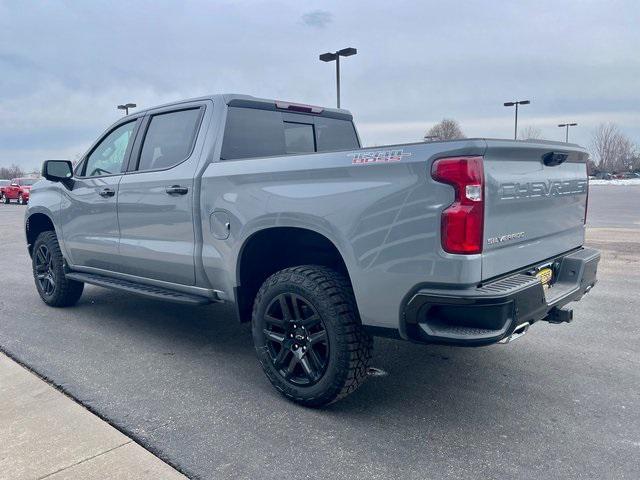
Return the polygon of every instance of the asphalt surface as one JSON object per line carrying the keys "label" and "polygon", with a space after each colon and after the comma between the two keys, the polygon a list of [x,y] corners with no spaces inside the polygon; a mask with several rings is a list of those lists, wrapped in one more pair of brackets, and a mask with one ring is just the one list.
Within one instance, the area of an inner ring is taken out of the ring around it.
{"label": "asphalt surface", "polygon": [[640,186],[602,185],[591,185],[589,191],[588,222],[588,226],[595,227],[603,227],[640,228]]}
{"label": "asphalt surface", "polygon": [[[640,281],[640,187],[626,193],[617,186],[591,189],[589,243],[603,249],[598,286],[575,306],[575,321],[568,325],[536,324],[525,337],[509,345],[470,349],[423,346],[376,338],[373,365],[388,371],[388,376],[372,378],[355,394],[323,410],[305,409],[283,400],[271,387],[255,359],[248,326],[236,324],[228,306],[186,307],[148,300],[89,286],[76,308],[48,309],[39,299],[34,288],[22,232],[23,207],[0,205],[0,349],[39,373],[168,462],[193,478],[401,478],[406,479],[443,478],[593,478],[638,479],[640,468],[640,325],[638,321]],[[636,210],[608,212],[608,204],[632,204]],[[600,217],[622,228],[603,228]]]}

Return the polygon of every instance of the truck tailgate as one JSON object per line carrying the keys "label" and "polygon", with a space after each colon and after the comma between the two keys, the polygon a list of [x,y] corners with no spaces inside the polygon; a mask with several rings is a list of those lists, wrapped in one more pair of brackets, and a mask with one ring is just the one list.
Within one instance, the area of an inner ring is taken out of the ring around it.
{"label": "truck tailgate", "polygon": [[552,257],[582,245],[584,240],[584,222],[588,190],[588,180],[586,170],[586,151],[575,145],[541,141],[523,142],[488,140],[484,160],[485,194],[484,247],[482,257],[482,279],[488,279]]}

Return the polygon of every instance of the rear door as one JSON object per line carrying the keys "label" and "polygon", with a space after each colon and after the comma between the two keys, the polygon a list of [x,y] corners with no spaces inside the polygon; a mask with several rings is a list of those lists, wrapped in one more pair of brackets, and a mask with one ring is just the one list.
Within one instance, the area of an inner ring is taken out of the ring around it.
{"label": "rear door", "polygon": [[484,158],[485,198],[484,248],[482,258],[482,278],[488,279],[549,258],[581,246],[584,241],[584,224],[588,187],[588,179],[586,171],[586,152],[578,147],[550,142],[522,142],[489,140]]}
{"label": "rear door", "polygon": [[118,194],[118,216],[120,227],[119,255],[122,262],[121,271],[132,275],[186,285],[195,285],[194,176],[197,170],[203,139],[198,136],[206,110],[211,110],[212,104],[208,102],[195,102],[153,111],[145,120],[127,173],[121,181]]}
{"label": "rear door", "polygon": [[73,189],[61,189],[64,196],[61,205],[61,227],[64,244],[73,265],[111,270],[117,270],[118,260],[118,243],[119,231],[116,205],[118,187],[130,154],[138,126],[140,120],[134,119],[126,120],[111,129],[90,151],[80,164],[74,177]]}

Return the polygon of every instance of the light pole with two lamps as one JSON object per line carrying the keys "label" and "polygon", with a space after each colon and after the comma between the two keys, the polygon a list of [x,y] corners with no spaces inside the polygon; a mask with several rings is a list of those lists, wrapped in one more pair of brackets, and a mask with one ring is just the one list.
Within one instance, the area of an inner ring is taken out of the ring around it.
{"label": "light pole with two lamps", "polygon": [[125,115],[128,115],[129,113],[129,109],[131,108],[135,108],[137,105],[133,103],[125,103],[127,104],[122,104],[117,106],[117,109],[121,110],[125,110]]}
{"label": "light pole with two lamps", "polygon": [[330,52],[322,54],[318,57],[321,61],[326,62],[336,61],[336,72],[337,94],[337,108],[340,108],[340,58],[341,56],[345,57],[354,55],[358,52],[356,48],[348,47],[332,53]]}
{"label": "light pole with two lamps", "polygon": [[568,143],[569,127],[576,126],[579,124],[575,123],[564,123],[562,124],[558,124],[558,127],[565,128],[566,128],[565,142]]}
{"label": "light pole with two lamps", "polygon": [[530,104],[530,100],[524,100],[522,101],[505,102],[503,106],[508,107],[515,106],[515,123],[514,136],[514,140],[517,140],[517,136],[518,114],[518,106],[521,105],[526,105]]}

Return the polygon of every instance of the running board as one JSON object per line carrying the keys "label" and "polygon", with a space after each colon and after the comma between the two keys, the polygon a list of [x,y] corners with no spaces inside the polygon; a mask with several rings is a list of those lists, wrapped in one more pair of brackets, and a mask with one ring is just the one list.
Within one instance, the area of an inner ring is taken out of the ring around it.
{"label": "running board", "polygon": [[142,284],[125,280],[95,274],[75,272],[66,273],[66,278],[73,280],[111,289],[119,290],[152,298],[185,304],[198,305],[211,304],[213,300],[204,296],[190,294],[160,287]]}

